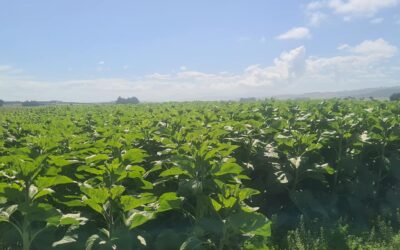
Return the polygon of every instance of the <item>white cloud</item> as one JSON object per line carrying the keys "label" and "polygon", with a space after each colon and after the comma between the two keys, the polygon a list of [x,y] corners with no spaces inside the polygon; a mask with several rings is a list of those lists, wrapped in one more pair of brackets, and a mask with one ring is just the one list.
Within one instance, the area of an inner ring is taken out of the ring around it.
{"label": "white cloud", "polygon": [[308,9],[306,10],[313,11],[318,10],[326,7],[326,1],[313,1],[308,4],[306,8]]}
{"label": "white cloud", "polygon": [[384,39],[380,38],[381,39],[373,40],[366,40],[361,43],[361,44],[349,49],[355,53],[360,54],[371,56],[386,58],[388,58],[392,57],[396,54],[398,50],[396,46],[390,44],[386,41]]}
{"label": "white cloud", "polygon": [[100,61],[99,60],[98,65],[104,65],[106,63],[104,61]]}
{"label": "white cloud", "polygon": [[305,47],[301,46],[288,52],[283,52],[279,57],[274,60],[274,65],[269,67],[263,68],[258,65],[252,65],[245,69],[244,74],[240,76],[239,83],[246,86],[273,86],[276,84],[287,84],[291,82],[295,77],[300,77],[304,71],[305,53]]}
{"label": "white cloud", "polygon": [[327,2],[325,1],[313,1],[308,4],[305,9],[306,11],[306,15],[308,19],[308,22],[310,26],[318,26],[324,21],[328,18],[328,15],[324,9],[328,8],[327,7]]}
{"label": "white cloud", "polygon": [[344,50],[351,53],[356,54],[363,55],[371,57],[384,58],[390,58],[396,55],[397,51],[398,53],[398,49],[396,46],[392,45],[380,37],[379,39],[373,40],[366,40],[359,44],[355,46],[351,46],[347,44],[343,44],[337,47],[338,50]]}
{"label": "white cloud", "polygon": [[183,65],[182,66],[181,65],[179,69],[182,71],[188,70],[187,69],[187,67]]}
{"label": "white cloud", "polygon": [[342,44],[338,46],[337,49],[340,50],[345,50],[350,48],[351,47],[347,44]]}
{"label": "white cloud", "polygon": [[12,67],[8,65],[0,65],[0,72],[6,72],[12,69]]}
{"label": "white cloud", "polygon": [[[321,18],[318,13],[329,10],[338,15],[343,16],[343,21],[348,22],[361,17],[372,17],[376,15],[379,11],[386,9],[395,7],[400,4],[400,0],[324,0],[320,1],[316,1],[309,3],[306,7],[306,14],[310,20],[310,24],[314,23],[319,23]],[[373,23],[379,23],[383,21],[379,18],[370,20]]]}
{"label": "white cloud", "polygon": [[300,39],[310,38],[311,36],[309,29],[305,27],[295,27],[284,33],[276,37],[276,39],[281,40]]}
{"label": "white cloud", "polygon": [[108,101],[113,100],[120,96],[136,96],[143,101],[194,100],[204,100],[229,99],[252,96],[257,97],[267,97],[272,95],[309,92],[310,91],[327,91],[399,84],[400,71],[395,69],[396,64],[391,62],[398,59],[397,54],[398,48],[383,39],[367,40],[355,45],[346,44],[339,46],[340,55],[327,57],[306,56],[306,47],[302,46],[280,54],[270,66],[253,65],[237,73],[209,73],[185,69],[174,73],[164,74],[156,73],[149,75],[129,79],[115,78],[85,79],[66,81],[44,81],[25,76],[21,73],[13,73],[14,69],[7,66],[0,66],[0,99],[13,100],[48,100],[55,99],[69,101]]}
{"label": "white cloud", "polygon": [[325,14],[325,13],[318,11],[314,12],[312,12],[307,14],[309,21],[310,25],[313,26],[319,26],[323,21],[327,19],[328,15]]}
{"label": "white cloud", "polygon": [[336,13],[348,15],[365,16],[372,16],[382,9],[388,8],[396,6],[399,2],[399,0],[330,0],[328,6],[333,9]]}
{"label": "white cloud", "polygon": [[331,90],[354,88],[375,87],[385,85],[399,84],[398,78],[400,74],[391,72],[392,67],[386,64],[387,60],[395,56],[398,49],[381,38],[373,41],[369,40],[364,41],[357,45],[353,46],[343,44],[337,48],[348,53],[346,55],[329,57],[309,57],[307,60],[307,75],[306,79],[311,83],[315,83],[322,82],[328,85],[332,83]]}
{"label": "white cloud", "polygon": [[373,24],[379,24],[383,22],[384,20],[384,18],[374,18],[370,20],[370,23]]}
{"label": "white cloud", "polygon": [[18,69],[12,66],[8,65],[0,65],[0,75],[1,73],[6,74],[15,74],[20,73],[23,71],[20,69]]}

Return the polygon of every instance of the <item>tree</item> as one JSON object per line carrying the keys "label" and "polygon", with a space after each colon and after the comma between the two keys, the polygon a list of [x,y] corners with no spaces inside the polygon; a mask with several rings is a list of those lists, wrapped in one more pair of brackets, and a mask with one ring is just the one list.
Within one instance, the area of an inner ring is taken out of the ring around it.
{"label": "tree", "polygon": [[39,106],[43,104],[37,101],[24,101],[22,104],[22,106],[28,106],[32,107],[35,106]]}
{"label": "tree", "polygon": [[390,101],[396,101],[400,100],[400,92],[398,93],[393,93],[390,97]]}
{"label": "tree", "polygon": [[4,105],[4,101],[0,99],[0,107]]}
{"label": "tree", "polygon": [[256,101],[256,98],[254,97],[248,97],[246,98],[240,98],[240,100],[238,101],[243,102],[252,102]]}
{"label": "tree", "polygon": [[130,97],[126,98],[118,97],[117,101],[116,99],[116,104],[138,104],[139,102],[138,98],[134,97]]}

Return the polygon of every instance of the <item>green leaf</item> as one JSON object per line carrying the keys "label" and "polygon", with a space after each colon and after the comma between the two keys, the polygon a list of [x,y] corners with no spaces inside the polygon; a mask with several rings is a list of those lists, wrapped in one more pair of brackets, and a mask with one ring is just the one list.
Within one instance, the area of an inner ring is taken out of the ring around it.
{"label": "green leaf", "polygon": [[85,246],[85,249],[88,250],[97,249],[93,247],[98,244],[98,243],[101,239],[99,235],[95,234],[91,236],[87,239]]}
{"label": "green leaf", "polygon": [[143,211],[141,211],[133,210],[130,215],[126,221],[126,225],[131,229],[135,228],[141,225],[154,218],[155,217],[153,212]]}
{"label": "green leaf", "polygon": [[18,205],[12,205],[10,206],[5,208],[1,208],[0,211],[0,223],[1,221],[8,222],[11,215],[16,211],[17,211],[18,207]]}
{"label": "green leaf", "polygon": [[215,200],[211,198],[210,197],[211,201],[211,202],[215,210],[215,211],[219,211],[222,207],[222,205]]}
{"label": "green leaf", "polygon": [[104,204],[107,200],[109,197],[109,193],[107,188],[99,188],[85,187],[83,186],[80,188],[83,193],[87,195],[90,199],[96,203],[100,204]]}
{"label": "green leaf", "polygon": [[38,177],[35,183],[40,189],[54,186],[64,184],[74,183],[74,181],[68,177],[60,175],[56,176],[46,177]]}
{"label": "green leaf", "polygon": [[143,162],[144,160],[148,155],[145,150],[144,150],[136,148],[135,149],[131,149],[126,152],[122,157],[124,161],[125,162],[129,164],[135,164]]}
{"label": "green leaf", "polygon": [[103,154],[100,154],[96,155],[92,155],[86,158],[85,159],[87,164],[102,162],[107,161],[110,157],[107,155]]}
{"label": "green leaf", "polygon": [[105,172],[105,170],[97,168],[98,167],[85,166],[81,166],[77,168],[77,172],[81,172],[82,171],[96,175],[103,175]]}
{"label": "green leaf", "polygon": [[124,187],[120,185],[116,186],[113,186],[110,190],[110,194],[112,199],[116,199],[117,197],[121,196],[124,191],[125,191],[125,187]]}
{"label": "green leaf", "polygon": [[242,201],[260,193],[261,192],[255,189],[249,188],[243,188],[239,191],[239,195],[240,201]]}
{"label": "green leaf", "polygon": [[50,163],[58,167],[63,167],[72,165],[77,163],[80,161],[74,160],[68,160],[63,157],[64,156],[54,156],[50,157]]}
{"label": "green leaf", "polygon": [[234,229],[239,229],[243,234],[247,234],[256,235],[267,237],[271,236],[271,222],[263,215],[259,213],[254,212],[250,213],[249,212],[239,211],[228,218],[229,225]]}
{"label": "green leaf", "polygon": [[101,206],[93,200],[91,199],[83,199],[83,203],[87,205],[94,210],[100,214],[103,214],[103,210],[102,206]]}
{"label": "green leaf", "polygon": [[147,171],[144,168],[136,165],[128,165],[126,168],[126,170],[132,172],[137,173],[140,175],[138,176],[143,176],[143,174]]}
{"label": "green leaf", "polygon": [[243,170],[241,166],[240,166],[236,163],[228,162],[230,163],[225,163],[220,166],[218,170],[218,171],[215,172],[214,175],[219,176],[225,175],[228,174],[240,174]]}
{"label": "green leaf", "polygon": [[62,215],[61,219],[60,220],[60,224],[63,225],[78,225],[82,223],[82,222],[86,222],[88,219],[84,217],[81,217],[80,213],[76,213],[78,214],[66,214]]}
{"label": "green leaf", "polygon": [[55,208],[49,204],[41,203],[37,204],[33,203],[35,204],[20,204],[18,209],[25,218],[23,218],[30,222],[42,222],[46,221],[48,223],[53,225],[57,225],[58,224],[61,217],[61,215],[59,211]]}
{"label": "green leaf", "polygon": [[204,242],[200,240],[196,237],[190,237],[181,245],[180,250],[201,250],[206,249],[203,246]]}
{"label": "green leaf", "polygon": [[158,176],[162,177],[173,176],[185,174],[189,174],[188,173],[187,171],[182,169],[179,167],[173,167],[171,168],[166,170],[159,174],[161,175]]}
{"label": "green leaf", "polygon": [[169,192],[162,195],[161,195],[158,201],[159,202],[159,206],[157,210],[157,212],[162,212],[174,209],[176,209],[180,208],[182,200],[182,198],[177,196],[177,194],[173,192]]}
{"label": "green leaf", "polygon": [[234,197],[225,198],[221,195],[218,196],[220,196],[220,200],[225,208],[230,208],[234,206],[237,201],[238,200]]}
{"label": "green leaf", "polygon": [[71,236],[65,235],[67,236],[64,236],[61,240],[57,241],[52,244],[52,247],[55,247],[64,245],[72,243],[75,243],[77,241],[76,236]]}
{"label": "green leaf", "polygon": [[41,197],[54,193],[54,190],[53,190],[49,188],[45,188],[41,190],[37,193],[36,194],[35,196],[34,194],[33,200],[35,200]]}
{"label": "green leaf", "polygon": [[141,194],[138,198],[131,196],[125,195],[121,197],[121,204],[124,210],[125,211],[129,211],[136,208],[144,205],[150,203],[157,201],[157,197],[149,193],[143,193],[145,194]]}
{"label": "green leaf", "polygon": [[330,164],[325,163],[327,164],[317,165],[316,166],[317,169],[321,169],[321,170],[330,175],[334,174],[336,171],[335,169],[330,166],[328,165]]}

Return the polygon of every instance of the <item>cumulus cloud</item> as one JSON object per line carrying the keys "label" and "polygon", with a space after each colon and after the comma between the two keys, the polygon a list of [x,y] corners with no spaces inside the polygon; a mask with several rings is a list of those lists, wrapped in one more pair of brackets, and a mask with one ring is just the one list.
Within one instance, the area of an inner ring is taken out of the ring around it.
{"label": "cumulus cloud", "polygon": [[375,14],[379,11],[383,9],[393,7],[400,3],[398,0],[331,0],[329,3],[329,7],[333,9],[337,13],[351,15],[362,15],[371,16]]}
{"label": "cumulus cloud", "polygon": [[392,45],[383,39],[381,37],[380,39],[374,40],[366,40],[359,44],[353,47],[346,44],[339,46],[338,49],[343,50],[347,50],[354,53],[364,55],[371,57],[384,58],[388,58],[392,57],[397,53],[398,49],[396,46]]}
{"label": "cumulus cloud", "polygon": [[386,41],[381,38],[374,41],[371,40],[367,40],[363,42],[357,46],[353,49],[355,53],[365,54],[380,57],[388,58],[392,57],[397,53],[398,49],[396,46],[390,44]]}
{"label": "cumulus cloud", "polygon": [[328,15],[322,12],[318,11],[314,12],[311,12],[307,14],[309,20],[309,24],[312,26],[319,26],[322,22],[328,18]]}
{"label": "cumulus cloud", "polygon": [[313,1],[315,2],[310,2],[306,7],[306,14],[310,26],[318,26],[324,21],[328,18],[328,14],[326,14],[325,11],[321,11],[328,6],[327,5],[326,1]]}
{"label": "cumulus cloud", "polygon": [[307,10],[313,11],[321,9],[326,7],[326,1],[313,1],[308,4],[306,8],[307,8]]}
{"label": "cumulus cloud", "polygon": [[300,39],[310,38],[311,36],[309,29],[305,27],[295,27],[286,32],[282,34],[277,36],[276,39],[281,40]]}
{"label": "cumulus cloud", "polygon": [[266,97],[279,94],[300,93],[311,91],[324,91],[378,86],[399,84],[400,71],[393,68],[394,64],[387,64],[398,52],[398,48],[382,39],[366,40],[355,45],[346,44],[339,46],[340,55],[328,57],[307,56],[305,47],[301,46],[282,53],[274,59],[270,66],[252,65],[237,73],[208,73],[199,71],[184,69],[174,73],[161,74],[157,73],[129,79],[117,78],[85,79],[54,82],[40,80],[25,76],[21,73],[13,73],[14,68],[6,66],[0,66],[0,99],[13,100],[46,100],[55,99],[67,101],[109,101],[115,99],[119,96],[136,96],[143,101],[165,101],[233,99],[243,97]]}
{"label": "cumulus cloud", "polygon": [[387,59],[395,56],[398,51],[397,47],[380,38],[376,40],[366,40],[357,45],[353,46],[346,44],[340,45],[337,49],[347,51],[348,54],[343,56],[338,56],[323,58],[314,58],[308,59],[308,72],[314,72],[323,70],[326,71],[330,71],[334,68],[335,69],[351,70],[355,68],[359,69],[361,68],[370,67]]}
{"label": "cumulus cloud", "polygon": [[329,57],[309,57],[307,60],[307,81],[312,84],[320,83],[324,83],[327,90],[332,90],[353,88],[354,89],[368,87],[376,87],[384,85],[390,85],[399,84],[398,78],[399,74],[392,71],[392,67],[386,62],[397,54],[399,49],[381,38],[376,40],[366,40],[357,45],[353,46],[346,44],[340,45],[338,49],[345,52],[344,55]]}
{"label": "cumulus cloud", "polygon": [[[350,21],[357,17],[372,17],[382,10],[395,7],[400,4],[400,0],[324,0],[311,2],[306,6],[306,13],[310,20],[318,20],[318,14],[316,13],[321,13],[322,10],[329,10],[335,14],[343,16],[343,21]],[[384,19],[377,18],[371,20],[371,23],[381,23]]]}

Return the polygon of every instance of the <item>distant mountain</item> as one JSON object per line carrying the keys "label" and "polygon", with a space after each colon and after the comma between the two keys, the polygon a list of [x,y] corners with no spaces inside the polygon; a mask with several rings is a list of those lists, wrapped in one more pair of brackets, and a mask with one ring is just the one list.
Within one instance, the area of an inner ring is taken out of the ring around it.
{"label": "distant mountain", "polygon": [[285,95],[275,96],[275,98],[280,99],[318,99],[341,98],[369,98],[371,97],[375,99],[387,99],[394,93],[400,93],[400,85],[395,87],[390,87],[370,88],[354,90],[343,91],[331,92],[313,92],[296,95]]}
{"label": "distant mountain", "polygon": [[79,104],[81,103],[70,102],[66,102],[54,100],[50,100],[52,101],[6,101],[5,100],[4,105],[11,106],[37,106],[54,105],[58,105],[75,104]]}

